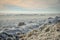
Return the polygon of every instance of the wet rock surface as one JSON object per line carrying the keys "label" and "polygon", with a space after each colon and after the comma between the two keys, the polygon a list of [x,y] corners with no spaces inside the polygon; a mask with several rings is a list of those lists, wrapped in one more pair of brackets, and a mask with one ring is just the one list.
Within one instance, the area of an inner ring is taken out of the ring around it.
{"label": "wet rock surface", "polygon": [[0,33],[0,40],[19,40],[19,37],[16,35],[12,35],[5,32],[1,32],[3,33]]}

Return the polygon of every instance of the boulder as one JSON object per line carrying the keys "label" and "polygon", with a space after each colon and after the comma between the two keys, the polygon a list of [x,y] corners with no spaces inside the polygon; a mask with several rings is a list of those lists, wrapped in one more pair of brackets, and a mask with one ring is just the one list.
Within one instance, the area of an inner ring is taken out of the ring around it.
{"label": "boulder", "polygon": [[23,22],[19,22],[18,26],[21,26],[26,24]]}

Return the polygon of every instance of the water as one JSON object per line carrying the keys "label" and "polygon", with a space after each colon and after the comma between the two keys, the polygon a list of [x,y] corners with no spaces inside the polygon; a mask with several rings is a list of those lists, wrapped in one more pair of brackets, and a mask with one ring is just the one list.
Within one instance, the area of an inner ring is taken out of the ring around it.
{"label": "water", "polygon": [[[52,15],[48,16],[44,15],[46,16],[37,15],[29,15],[31,16],[25,15],[21,15],[23,16],[19,15],[18,16],[14,15],[10,16],[9,14],[8,16],[6,15],[4,16],[0,16],[0,31],[12,30],[17,29],[15,30],[19,29],[21,31],[25,32],[25,33],[35,28],[37,28],[45,23],[47,23],[46,20],[47,18],[52,17],[54,18],[56,15],[52,16],[54,15],[50,16]],[[23,22],[27,25],[19,26],[18,26],[19,22]]]}

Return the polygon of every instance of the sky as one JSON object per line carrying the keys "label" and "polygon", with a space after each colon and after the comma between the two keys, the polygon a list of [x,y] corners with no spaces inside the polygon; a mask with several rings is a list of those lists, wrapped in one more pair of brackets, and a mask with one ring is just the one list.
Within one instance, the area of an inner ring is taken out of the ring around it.
{"label": "sky", "polygon": [[11,13],[15,14],[18,13],[60,13],[60,0],[0,0],[0,13],[5,13],[3,14],[8,13],[8,14]]}

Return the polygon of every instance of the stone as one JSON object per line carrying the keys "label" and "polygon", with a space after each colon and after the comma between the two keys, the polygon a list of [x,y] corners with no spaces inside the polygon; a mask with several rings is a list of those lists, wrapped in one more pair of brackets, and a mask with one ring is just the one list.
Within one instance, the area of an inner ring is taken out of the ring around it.
{"label": "stone", "polygon": [[18,26],[21,26],[26,24],[23,22],[19,22]]}

